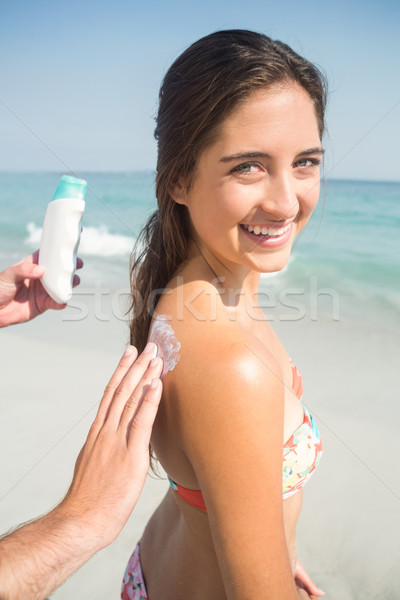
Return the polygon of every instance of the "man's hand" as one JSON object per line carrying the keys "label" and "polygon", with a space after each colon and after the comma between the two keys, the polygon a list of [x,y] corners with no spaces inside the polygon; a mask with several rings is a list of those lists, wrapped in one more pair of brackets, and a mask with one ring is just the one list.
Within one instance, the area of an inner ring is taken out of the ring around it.
{"label": "man's hand", "polygon": [[325,595],[325,592],[318,587],[305,570],[302,564],[298,561],[296,561],[294,576],[299,598],[310,598],[310,600],[317,600],[321,597]]}
{"label": "man's hand", "polygon": [[[58,310],[65,308],[67,304],[58,304],[49,296],[41,284],[40,279],[46,270],[37,264],[39,251],[25,258],[21,261],[9,267],[0,273],[0,327],[4,327],[13,324],[26,322],[34,318],[49,309]],[[74,277],[74,286],[79,285],[79,278],[76,274]],[[82,260],[78,258],[77,263],[78,270],[83,266]]]}
{"label": "man's hand", "polygon": [[72,483],[66,497],[59,507],[58,513],[68,517],[78,517],[82,528],[86,526],[93,535],[97,544],[100,537],[104,546],[112,542],[120,532],[130,515],[138,499],[145,481],[149,466],[149,445],[152,428],[158,406],[162,385],[159,379],[162,369],[162,359],[154,358],[158,349],[154,343],[149,343],[146,349],[138,358],[136,349],[131,346],[125,352],[105,391],[96,417],[89,432],[87,439],[77,459]]}
{"label": "man's hand", "polygon": [[0,540],[0,600],[41,600],[52,592],[76,570],[96,553],[115,539],[131,514],[143,487],[149,464],[149,442],[162,391],[162,384],[159,378],[162,371],[162,359],[154,358],[156,351],[156,344],[149,344],[146,351],[137,358],[137,350],[130,346],[124,354],[105,391],[97,414],[84,445],[77,459],[72,483],[64,500],[48,514],[18,529]]}

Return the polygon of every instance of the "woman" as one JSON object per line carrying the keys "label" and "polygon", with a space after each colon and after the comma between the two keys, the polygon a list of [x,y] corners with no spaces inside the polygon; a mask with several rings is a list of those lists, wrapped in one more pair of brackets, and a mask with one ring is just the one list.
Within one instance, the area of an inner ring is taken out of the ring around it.
{"label": "woman", "polygon": [[295,530],[302,502],[302,486],[318,464],[322,448],[317,428],[301,401],[301,377],[256,302],[260,274],[278,271],[287,264],[295,236],[305,227],[318,201],[322,135],[324,127],[325,89],[319,70],[283,44],[251,31],[219,31],[196,42],[177,59],[166,75],[161,88],[156,133],[158,141],[157,187],[158,211],[152,216],[141,237],[141,253],[132,267],[134,313],[130,339],[141,351],[148,339],[157,342],[165,362],[164,394],[152,436],[152,448],[170,478],[171,488],[150,521],[125,573],[122,597],[185,600],[298,599],[323,595],[297,561]]}

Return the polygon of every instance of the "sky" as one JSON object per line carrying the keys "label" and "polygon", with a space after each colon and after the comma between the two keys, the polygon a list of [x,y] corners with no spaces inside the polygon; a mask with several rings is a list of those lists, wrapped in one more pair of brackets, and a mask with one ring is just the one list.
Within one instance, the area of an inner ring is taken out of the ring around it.
{"label": "sky", "polygon": [[398,150],[400,131],[400,4],[398,0],[317,2],[312,0],[293,1],[247,0],[205,0],[195,2],[176,0],[132,0],[94,1],[0,0],[0,171],[48,171],[84,173],[90,171],[130,171],[155,168],[156,146],[153,135],[159,85],[170,64],[186,47],[199,38],[219,29],[242,28],[259,31],[289,44],[295,50],[322,68],[329,80],[327,122],[325,176],[331,178],[400,181]]}

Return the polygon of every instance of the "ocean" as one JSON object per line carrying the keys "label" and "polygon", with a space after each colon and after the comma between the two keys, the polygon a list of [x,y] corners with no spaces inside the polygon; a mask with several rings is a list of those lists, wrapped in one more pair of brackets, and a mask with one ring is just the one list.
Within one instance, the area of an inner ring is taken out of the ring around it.
{"label": "ocean", "polygon": [[[379,183],[327,180],[322,188],[320,202],[307,228],[296,239],[290,262],[282,272],[261,277],[260,300],[269,319],[298,323],[271,323],[303,374],[306,392],[305,401],[318,423],[325,449],[321,465],[304,491],[303,513],[298,525],[298,554],[307,571],[331,598],[346,600],[400,599],[398,568],[400,557],[398,530],[400,489],[397,473],[399,405],[398,392],[400,313],[400,183]],[[86,436],[97,403],[129,336],[123,312],[112,300],[125,288],[127,296],[129,256],[139,230],[155,206],[153,173],[78,173],[89,182],[80,255],[85,260],[81,283],[65,312],[52,312],[25,325],[3,330],[2,417],[0,435],[3,444],[2,493],[0,532],[46,511],[64,495],[74,460]],[[58,184],[60,174],[5,174],[0,174],[0,270],[38,248],[45,209]],[[150,477],[131,520],[114,544],[87,563],[53,595],[60,600],[78,597],[83,589],[87,597],[110,598],[119,588],[123,566],[152,511],[165,494],[164,483]],[[106,298],[105,290],[111,290],[112,298]]]}
{"label": "ocean", "polygon": [[[289,265],[280,273],[262,276],[259,299],[269,320],[326,319],[372,320],[377,324],[398,328],[400,321],[400,183],[328,180],[322,184],[319,204],[308,226],[296,239]],[[88,183],[83,231],[79,253],[86,263],[81,275],[81,289],[103,286],[112,289],[129,287],[129,256],[136,238],[142,226],[155,207],[154,186],[154,172],[148,171],[128,173],[79,173]],[[51,200],[61,173],[0,173],[0,270],[39,248],[41,227],[47,204]]]}

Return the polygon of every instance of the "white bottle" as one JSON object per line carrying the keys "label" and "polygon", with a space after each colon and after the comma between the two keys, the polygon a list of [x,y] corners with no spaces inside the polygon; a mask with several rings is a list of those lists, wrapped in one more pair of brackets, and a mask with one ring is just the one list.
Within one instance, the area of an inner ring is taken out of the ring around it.
{"label": "white bottle", "polygon": [[80,239],[82,218],[85,207],[84,199],[86,191],[86,181],[63,175],[52,200],[48,205],[43,226],[39,255],[39,265],[44,266],[46,271],[41,280],[43,286],[49,295],[58,303],[63,304],[68,302],[72,295],[72,287],[74,274],[76,267],[76,257]]}

